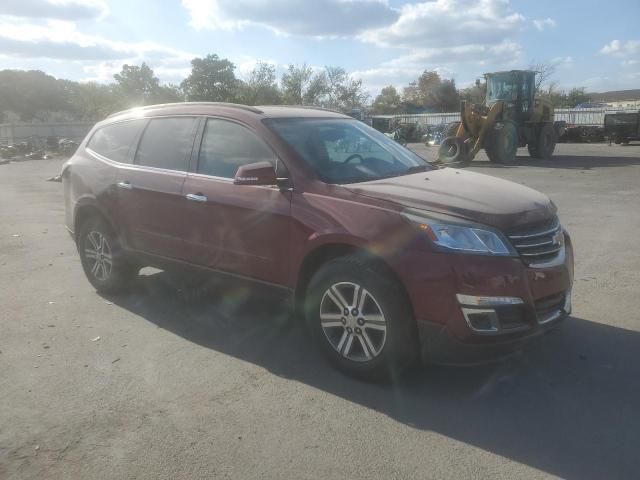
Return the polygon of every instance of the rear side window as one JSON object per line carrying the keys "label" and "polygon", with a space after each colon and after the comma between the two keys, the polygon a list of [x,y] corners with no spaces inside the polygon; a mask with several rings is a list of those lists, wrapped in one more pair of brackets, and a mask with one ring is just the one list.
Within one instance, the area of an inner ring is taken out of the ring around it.
{"label": "rear side window", "polygon": [[100,128],[93,134],[87,146],[89,148],[95,152],[111,160],[123,163],[130,163],[135,141],[146,123],[145,119],[141,119],[108,125]]}
{"label": "rear side window", "polygon": [[178,171],[187,171],[189,159],[192,149],[195,131],[196,119],[187,117],[178,117],[174,118],[161,118],[151,119],[142,136],[136,155],[136,164]]}
{"label": "rear side window", "polygon": [[273,164],[275,169],[279,166],[274,154],[262,140],[247,128],[232,122],[216,119],[208,119],[201,143],[198,166],[198,173],[225,178],[233,178],[240,166],[263,161],[267,161]]}

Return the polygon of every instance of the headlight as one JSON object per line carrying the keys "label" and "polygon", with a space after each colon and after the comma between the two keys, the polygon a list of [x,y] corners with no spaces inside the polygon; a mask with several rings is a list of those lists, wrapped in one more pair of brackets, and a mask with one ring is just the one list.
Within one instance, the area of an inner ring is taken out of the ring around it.
{"label": "headlight", "polygon": [[507,243],[500,234],[491,230],[477,227],[446,224],[435,220],[427,219],[406,212],[404,216],[408,219],[427,235],[430,240],[437,245],[446,249],[470,253],[496,255],[499,256],[511,256],[512,252]]}

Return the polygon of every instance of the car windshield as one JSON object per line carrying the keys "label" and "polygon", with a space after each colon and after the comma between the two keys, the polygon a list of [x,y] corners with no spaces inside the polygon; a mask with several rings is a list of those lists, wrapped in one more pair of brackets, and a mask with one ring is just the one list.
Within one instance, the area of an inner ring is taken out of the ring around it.
{"label": "car windshield", "polygon": [[509,72],[490,75],[487,78],[487,103],[491,103],[500,100],[515,100],[517,92],[516,91],[516,82],[513,81],[513,74]]}
{"label": "car windshield", "polygon": [[368,181],[397,176],[428,170],[432,168],[427,161],[376,130],[357,120],[343,119],[311,119],[290,118],[286,119],[269,119],[264,121],[309,164],[324,182],[334,184],[344,184]]}

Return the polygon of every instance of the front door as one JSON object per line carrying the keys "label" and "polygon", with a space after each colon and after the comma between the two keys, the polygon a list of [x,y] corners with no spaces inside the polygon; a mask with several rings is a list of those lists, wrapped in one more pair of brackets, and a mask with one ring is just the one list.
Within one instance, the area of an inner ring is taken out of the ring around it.
{"label": "front door", "polygon": [[276,187],[233,185],[233,178],[240,165],[269,160],[282,174],[283,167],[271,149],[246,126],[226,120],[209,118],[206,122],[194,174],[188,174],[183,191],[189,200],[188,227],[185,238],[191,253],[191,261],[196,264],[270,283],[286,285],[288,277],[288,259],[291,192],[282,190]]}
{"label": "front door", "polygon": [[183,238],[186,203],[182,193],[194,140],[197,120],[189,117],[151,119],[140,140],[133,164],[120,166],[116,185],[119,192],[119,209],[125,240],[129,247],[148,254],[176,259],[189,260]]}

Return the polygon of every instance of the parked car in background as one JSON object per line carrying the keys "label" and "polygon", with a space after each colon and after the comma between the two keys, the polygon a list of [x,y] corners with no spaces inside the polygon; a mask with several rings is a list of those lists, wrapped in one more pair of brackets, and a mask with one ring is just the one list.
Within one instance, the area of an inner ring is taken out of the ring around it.
{"label": "parked car in background", "polygon": [[250,107],[230,104],[184,103],[134,109],[113,115],[93,128],[63,169],[67,229],[75,240],[86,276],[97,290],[112,293],[128,289],[142,266],[212,272],[283,294],[304,318],[315,342],[332,362],[346,372],[368,378],[394,376],[420,356],[430,360],[453,363],[501,354],[556,325],[570,313],[573,275],[573,253],[570,237],[559,221],[554,203],[545,195],[524,186],[477,173],[435,167],[381,133],[343,114],[300,107]]}

